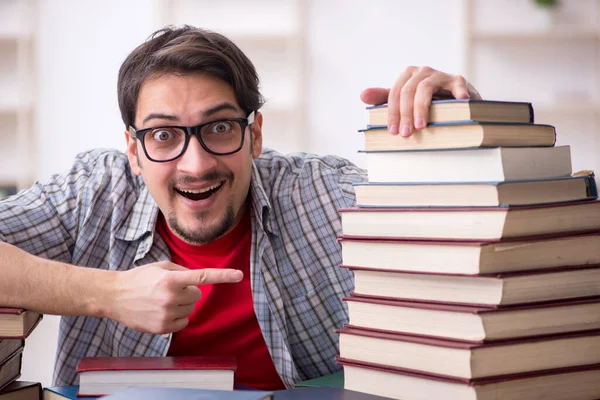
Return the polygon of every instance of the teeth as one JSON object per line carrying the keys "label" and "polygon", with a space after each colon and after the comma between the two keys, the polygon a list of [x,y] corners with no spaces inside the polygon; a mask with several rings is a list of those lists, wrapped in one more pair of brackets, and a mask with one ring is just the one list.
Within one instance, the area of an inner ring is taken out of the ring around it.
{"label": "teeth", "polygon": [[185,193],[196,194],[204,193],[217,188],[221,185],[221,182],[210,187],[205,188],[196,190],[189,190],[177,189],[180,191]]}

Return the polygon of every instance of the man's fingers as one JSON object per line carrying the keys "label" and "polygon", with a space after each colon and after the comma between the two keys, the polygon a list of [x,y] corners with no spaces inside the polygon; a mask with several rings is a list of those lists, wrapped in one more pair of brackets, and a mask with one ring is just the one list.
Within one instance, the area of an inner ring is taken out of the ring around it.
{"label": "man's fingers", "polygon": [[454,98],[459,99],[467,99],[470,97],[468,84],[465,78],[459,75],[456,75],[452,77],[450,85],[450,89]]}
{"label": "man's fingers", "polygon": [[173,271],[170,276],[174,283],[183,286],[197,286],[207,284],[232,283],[242,281],[243,275],[241,271],[232,269],[215,269],[205,268],[207,269],[180,271]]}
{"label": "man's fingers", "polygon": [[388,98],[390,90],[391,89],[375,87],[377,88],[368,88],[362,91],[360,97],[362,101],[366,104],[371,105],[375,105],[384,104],[388,102]]}
{"label": "man's fingers", "polygon": [[[402,119],[403,113],[401,112],[401,96],[404,96],[405,88],[406,84],[411,78],[416,70],[415,67],[408,67],[398,78],[390,90],[388,97],[388,130],[392,135],[396,135],[400,132],[401,128],[406,123]],[[412,124],[412,113],[410,119],[410,124]],[[403,98],[402,102],[404,102]]]}
{"label": "man's fingers", "polygon": [[160,267],[166,270],[175,271],[188,271],[189,269],[187,268],[171,262],[161,262],[160,264],[159,262]]}

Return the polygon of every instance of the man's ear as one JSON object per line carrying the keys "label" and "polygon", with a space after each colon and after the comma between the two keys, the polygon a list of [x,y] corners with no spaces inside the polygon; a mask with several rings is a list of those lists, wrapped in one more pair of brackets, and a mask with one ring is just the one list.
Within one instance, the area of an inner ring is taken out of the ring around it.
{"label": "man's ear", "polygon": [[125,130],[125,134],[128,160],[134,174],[141,176],[141,168],[139,164],[139,159],[137,153],[137,140],[130,134],[128,130]]}
{"label": "man's ear", "polygon": [[255,114],[254,121],[251,126],[252,139],[251,144],[251,151],[253,158],[258,158],[262,152],[262,130],[263,116],[258,110]]}

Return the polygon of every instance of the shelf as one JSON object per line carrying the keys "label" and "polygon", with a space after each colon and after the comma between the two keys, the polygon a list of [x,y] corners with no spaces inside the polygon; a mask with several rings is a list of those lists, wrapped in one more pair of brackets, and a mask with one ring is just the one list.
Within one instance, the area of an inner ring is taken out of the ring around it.
{"label": "shelf", "polygon": [[561,28],[559,29],[533,31],[524,31],[520,32],[516,31],[475,31],[471,32],[470,36],[472,40],[483,41],[516,41],[539,40],[579,40],[594,41],[600,39],[600,35],[599,31],[593,28],[587,29],[575,29]]}

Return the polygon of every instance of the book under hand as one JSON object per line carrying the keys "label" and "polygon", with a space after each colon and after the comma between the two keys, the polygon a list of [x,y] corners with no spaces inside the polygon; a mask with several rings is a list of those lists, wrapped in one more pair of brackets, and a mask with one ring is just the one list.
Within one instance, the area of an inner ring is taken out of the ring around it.
{"label": "book under hand", "polygon": [[190,356],[183,357],[88,357],[81,360],[77,367],[77,371],[79,375],[79,396],[96,396],[109,394],[130,386],[143,387],[172,387],[221,390],[233,390],[234,379],[234,373],[237,368],[235,357],[202,357]]}
{"label": "book under hand", "polygon": [[558,146],[556,147],[509,147],[477,148],[442,150],[372,151],[365,151],[368,176],[368,182],[417,183],[434,183],[502,181],[550,179],[570,176],[572,172],[570,146]]}
{"label": "book under hand", "polygon": [[551,125],[487,122],[462,121],[459,122],[433,123],[422,129],[415,131],[410,137],[404,137],[400,135],[391,135],[386,126],[378,125],[370,125],[367,129],[359,130],[364,134],[365,144],[364,150],[369,151],[402,150],[424,150],[455,149],[475,147],[547,147],[554,146],[556,139],[555,128]]}
{"label": "book under hand", "polygon": [[340,209],[343,235],[359,237],[430,239],[478,240],[486,239],[495,240],[499,239],[567,233],[580,233],[600,230],[600,200],[523,206],[493,207],[453,207],[354,208]]}
{"label": "book under hand", "polygon": [[43,317],[42,314],[29,310],[18,308],[4,307],[0,307],[0,338],[26,338],[34,329]]}
{"label": "book under hand", "polygon": [[465,207],[476,206],[527,205],[566,202],[597,198],[598,194],[593,173],[580,176],[573,176],[536,180],[488,182],[404,183],[357,183],[353,185],[356,197],[356,206],[361,207],[402,207],[461,206]]}
{"label": "book under hand", "polygon": [[[531,103],[525,102],[494,101],[490,100],[449,99],[447,100],[433,100],[430,105],[428,117],[428,122],[468,121],[467,120],[477,121],[527,123],[534,123],[534,115]],[[388,111],[387,104],[372,106],[367,107],[370,125],[387,125],[388,119]]]}
{"label": "book under hand", "polygon": [[600,296],[600,265],[577,267],[569,267],[532,271],[484,275],[468,275],[385,271],[344,266],[340,267],[351,269],[354,275],[356,294],[394,299],[419,301],[492,306],[536,303],[540,302]]}
{"label": "book under hand", "polygon": [[349,326],[393,332],[403,332],[408,334],[428,336],[461,341],[484,342],[571,332],[595,330],[600,329],[600,297],[577,300],[565,300],[527,305],[488,307],[442,303],[394,300],[368,296],[352,295],[343,299],[348,304]]}
{"label": "book under hand", "polygon": [[42,400],[42,389],[41,384],[37,382],[15,381],[9,385],[4,388],[0,393],[0,400]]}
{"label": "book under hand", "polygon": [[373,363],[434,374],[467,379],[491,377],[596,364],[600,364],[600,352],[592,350],[600,348],[600,331],[561,334],[552,336],[525,338],[485,343],[476,343],[462,342],[429,337],[385,332],[355,328],[345,327],[336,331],[339,335],[340,357],[367,363]]}
{"label": "book under hand", "polygon": [[588,400],[600,398],[600,364],[549,371],[525,373],[494,378],[468,379],[460,379],[383,365],[366,363],[338,357],[336,361],[344,367],[345,389],[367,392],[396,399],[409,400],[440,399],[465,400],[520,400],[527,399],[560,400]]}
{"label": "book under hand", "polygon": [[580,234],[560,234],[536,237],[520,237],[498,240],[464,241],[448,239],[436,240],[361,238],[350,236],[342,236],[337,240],[341,243],[343,264],[350,266],[383,270],[433,273],[484,274],[510,272],[561,267],[568,265],[579,265],[600,264],[600,232]]}

